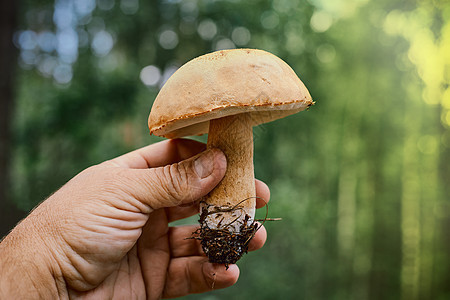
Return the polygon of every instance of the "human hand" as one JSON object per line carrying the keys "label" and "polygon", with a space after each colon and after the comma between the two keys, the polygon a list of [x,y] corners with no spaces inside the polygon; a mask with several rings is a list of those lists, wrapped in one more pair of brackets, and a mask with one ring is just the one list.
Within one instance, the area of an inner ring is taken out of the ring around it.
{"label": "human hand", "polygon": [[[154,144],[84,170],[40,205],[5,238],[0,245],[0,297],[5,291],[11,295],[28,295],[46,298],[58,296],[62,298],[145,298],[152,299],[176,297],[231,286],[239,277],[239,268],[232,264],[227,271],[223,265],[210,264],[204,255],[197,239],[187,239],[198,226],[193,225],[169,227],[170,222],[197,214],[199,209],[199,199],[213,189],[222,178],[226,169],[226,160],[222,152],[216,149],[205,151],[204,144],[188,140],[171,140]],[[266,238],[265,230],[262,226],[250,243],[249,250],[261,248]],[[268,202],[270,194],[266,185],[257,180],[257,195]],[[264,205],[262,201],[257,203],[258,208]]]}

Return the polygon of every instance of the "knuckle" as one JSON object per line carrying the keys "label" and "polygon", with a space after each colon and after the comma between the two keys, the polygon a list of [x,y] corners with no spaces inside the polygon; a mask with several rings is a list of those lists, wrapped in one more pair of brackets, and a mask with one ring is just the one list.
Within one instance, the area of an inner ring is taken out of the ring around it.
{"label": "knuckle", "polygon": [[188,185],[189,178],[188,173],[185,166],[181,164],[173,164],[161,168],[158,176],[161,182],[160,186],[168,197],[176,201],[179,201],[184,198],[188,190],[189,183]]}
{"label": "knuckle", "polygon": [[110,168],[106,169],[99,170],[97,171],[101,173],[97,175],[98,181],[95,185],[99,190],[102,194],[112,194],[124,196],[127,192],[128,182],[127,177],[128,177],[127,173],[123,170],[119,168]]}

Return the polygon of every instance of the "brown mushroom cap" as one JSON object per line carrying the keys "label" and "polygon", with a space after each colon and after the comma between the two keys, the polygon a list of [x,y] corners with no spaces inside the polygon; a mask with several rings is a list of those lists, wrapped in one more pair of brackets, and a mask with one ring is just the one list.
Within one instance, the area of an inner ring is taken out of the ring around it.
{"label": "brown mushroom cap", "polygon": [[215,52],[201,56],[190,61],[184,65],[173,74],[162,88],[154,102],[149,118],[148,123],[151,134],[168,138],[176,138],[192,135],[199,135],[207,133],[209,128],[209,120],[241,113],[250,113],[253,125],[269,122],[303,110],[313,104],[311,97],[305,86],[295,73],[284,61],[272,54],[261,50],[245,49],[234,49]]}

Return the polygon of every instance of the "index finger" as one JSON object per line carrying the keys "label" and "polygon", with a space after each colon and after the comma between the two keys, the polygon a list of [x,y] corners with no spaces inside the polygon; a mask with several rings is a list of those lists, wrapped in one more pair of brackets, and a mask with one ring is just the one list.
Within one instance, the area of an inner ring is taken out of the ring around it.
{"label": "index finger", "polygon": [[106,162],[121,167],[136,169],[152,168],[159,167],[175,163],[189,158],[205,150],[207,145],[193,140],[185,139],[173,139],[163,141],[141,148],[118,157]]}

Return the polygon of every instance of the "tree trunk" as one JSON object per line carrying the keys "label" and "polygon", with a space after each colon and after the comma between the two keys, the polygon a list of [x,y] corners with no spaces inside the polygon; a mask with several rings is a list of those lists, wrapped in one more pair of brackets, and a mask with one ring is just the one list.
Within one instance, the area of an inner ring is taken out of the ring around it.
{"label": "tree trunk", "polygon": [[17,1],[13,0],[0,1],[0,98],[0,239],[26,214],[15,207],[16,206],[9,201],[8,196],[10,167],[11,141],[11,117],[13,105],[13,87],[14,71],[16,63],[16,55],[13,43],[13,34],[16,28],[17,14]]}

